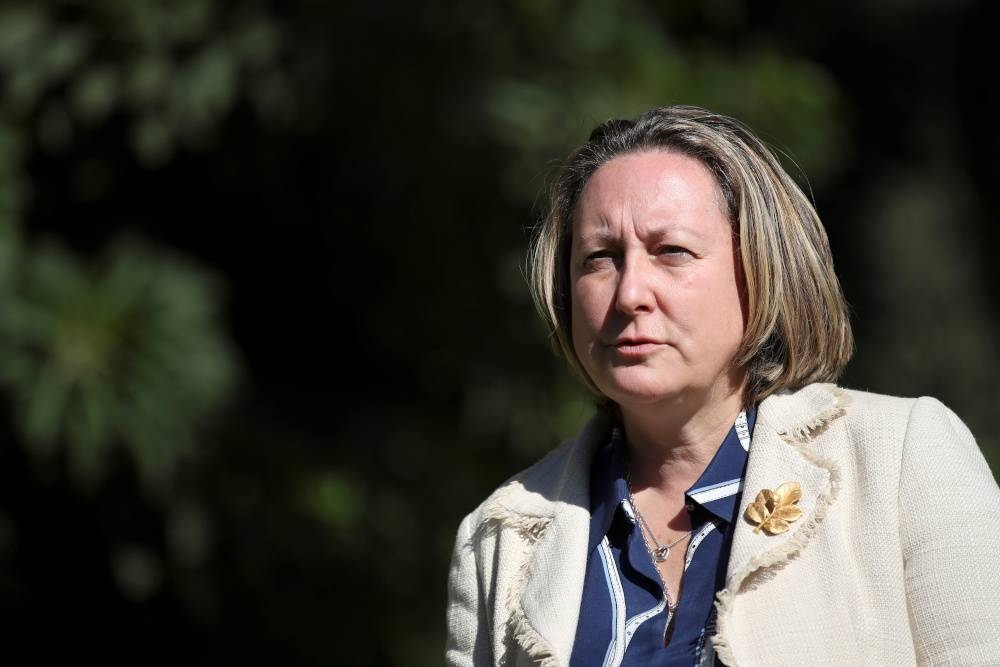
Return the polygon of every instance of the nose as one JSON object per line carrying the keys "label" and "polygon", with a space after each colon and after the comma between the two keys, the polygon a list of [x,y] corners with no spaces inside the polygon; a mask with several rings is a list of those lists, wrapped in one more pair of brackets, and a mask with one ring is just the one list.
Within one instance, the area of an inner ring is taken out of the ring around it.
{"label": "nose", "polygon": [[616,297],[616,308],[624,314],[629,315],[653,311],[655,300],[653,281],[653,268],[646,253],[633,253],[626,255],[622,262],[619,274]]}

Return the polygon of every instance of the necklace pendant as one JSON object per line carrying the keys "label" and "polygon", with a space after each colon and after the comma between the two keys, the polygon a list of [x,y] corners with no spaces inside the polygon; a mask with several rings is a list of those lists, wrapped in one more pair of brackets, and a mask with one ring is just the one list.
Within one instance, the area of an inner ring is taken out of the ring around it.
{"label": "necklace pendant", "polygon": [[670,547],[665,545],[657,548],[652,551],[655,562],[665,562],[669,555]]}

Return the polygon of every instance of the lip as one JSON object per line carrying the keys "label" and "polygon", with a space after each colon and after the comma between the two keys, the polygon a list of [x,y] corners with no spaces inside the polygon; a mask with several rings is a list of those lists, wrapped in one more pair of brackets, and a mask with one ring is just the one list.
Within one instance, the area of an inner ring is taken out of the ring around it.
{"label": "lip", "polygon": [[653,353],[665,344],[652,338],[637,337],[635,338],[621,338],[615,341],[612,346],[619,356],[638,359],[646,357]]}

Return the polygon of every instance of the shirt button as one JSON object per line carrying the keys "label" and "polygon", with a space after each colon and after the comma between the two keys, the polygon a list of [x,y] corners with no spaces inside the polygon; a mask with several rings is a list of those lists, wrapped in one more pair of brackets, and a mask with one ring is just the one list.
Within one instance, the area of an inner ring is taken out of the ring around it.
{"label": "shirt button", "polygon": [[685,507],[689,513],[694,511],[694,504],[692,503],[686,503]]}

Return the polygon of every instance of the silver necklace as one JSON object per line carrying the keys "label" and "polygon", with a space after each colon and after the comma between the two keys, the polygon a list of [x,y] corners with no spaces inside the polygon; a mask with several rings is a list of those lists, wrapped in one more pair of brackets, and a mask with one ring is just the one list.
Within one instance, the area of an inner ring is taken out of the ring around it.
{"label": "silver necklace", "polygon": [[630,498],[636,515],[641,525],[645,532],[655,544],[655,548],[651,548],[647,545],[650,554],[657,563],[663,562],[667,561],[671,548],[675,546],[690,536],[690,532],[686,533],[669,544],[664,544],[658,541],[655,535],[642,515],[635,504],[634,499]]}
{"label": "silver necklace", "polygon": [[[626,461],[625,476],[628,489],[630,503],[635,515],[638,519],[644,534],[648,534],[649,537],[657,547],[653,548],[646,542],[647,549],[656,563],[666,562],[672,547],[691,536],[693,529],[675,540],[669,544],[664,544],[659,541],[641,513],[632,493],[632,488],[628,466]],[[741,411],[737,417],[734,426],[743,449],[748,451],[750,442],[749,429],[747,423],[746,411]]]}
{"label": "silver necklace", "polygon": [[[639,510],[633,495],[629,471],[626,465],[625,474],[629,498],[629,502],[644,534],[644,543],[652,559],[657,563],[666,562],[671,548],[690,536],[693,531],[689,531],[669,544],[663,544],[658,540]],[[669,612],[669,618],[665,633],[670,632],[672,626],[673,616],[679,604],[679,599],[676,603],[672,599],[669,588],[658,567],[654,567],[662,585],[665,599]],[[646,533],[656,546],[654,550],[645,538]]]}
{"label": "silver necklace", "polygon": [[669,544],[664,544],[659,541],[640,511],[632,493],[632,488],[629,471],[626,466],[625,474],[629,497],[629,501],[635,515],[638,519],[643,532],[648,535],[656,547],[652,549],[647,542],[647,549],[656,562],[665,562],[668,558],[671,548],[690,536],[693,531],[689,531]]}
{"label": "silver necklace", "polygon": [[[665,562],[669,555],[671,547],[675,546],[693,534],[694,528],[669,544],[661,544],[641,513],[633,495],[628,462],[626,458],[624,471],[630,505],[639,523],[644,536],[644,543],[652,559],[657,563]],[[668,610],[668,620],[664,632],[665,643],[669,642],[673,629],[674,614],[680,604],[672,601],[669,588],[658,567],[654,567],[663,587],[665,600]],[[741,445],[745,451],[749,451],[750,439],[749,430],[745,411],[741,411],[734,425]],[[657,547],[651,548],[649,543],[645,538],[646,534]]]}

